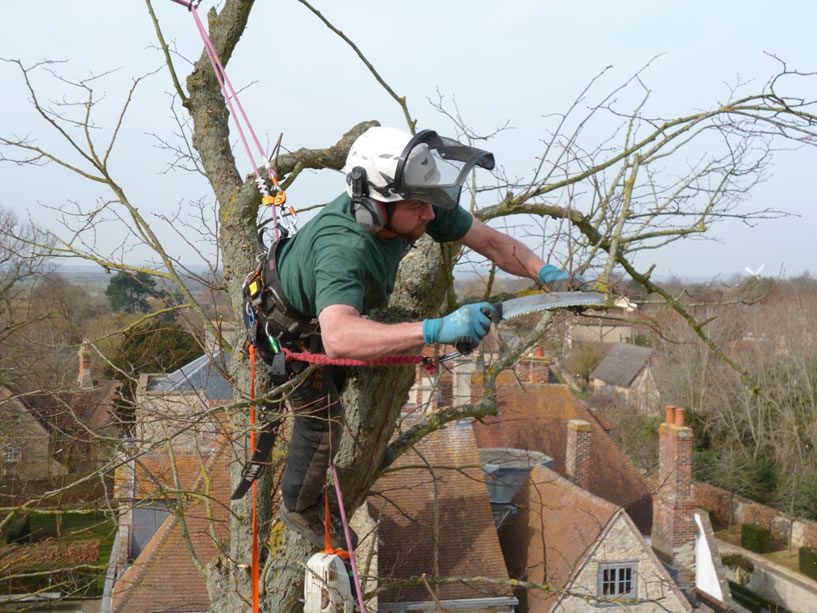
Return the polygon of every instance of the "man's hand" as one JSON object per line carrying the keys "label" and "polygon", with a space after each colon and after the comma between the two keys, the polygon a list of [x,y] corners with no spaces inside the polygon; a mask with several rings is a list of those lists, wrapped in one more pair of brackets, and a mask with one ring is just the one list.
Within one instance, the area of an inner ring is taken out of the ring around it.
{"label": "man's hand", "polygon": [[475,348],[489,331],[492,318],[497,316],[496,310],[490,303],[481,302],[463,306],[443,318],[424,320],[422,324],[423,338],[426,344],[433,344],[437,343],[450,344],[463,341]]}
{"label": "man's hand", "polygon": [[580,276],[571,277],[568,273],[555,266],[546,263],[539,271],[538,278],[541,284],[554,291],[563,291],[572,288],[579,289],[586,284],[584,278]]}
{"label": "man's hand", "polygon": [[538,278],[541,283],[546,286],[551,286],[560,282],[567,282],[570,278],[568,273],[550,264],[546,264],[538,271]]}

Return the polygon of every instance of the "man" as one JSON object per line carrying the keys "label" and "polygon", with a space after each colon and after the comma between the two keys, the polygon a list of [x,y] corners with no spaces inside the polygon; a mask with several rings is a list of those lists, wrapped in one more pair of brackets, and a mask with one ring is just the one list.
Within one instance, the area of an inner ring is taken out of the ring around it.
{"label": "man", "polygon": [[[273,299],[250,324],[250,335],[264,360],[271,365],[270,386],[277,386],[304,369],[303,363],[289,362],[281,366],[281,357],[266,346],[271,335],[284,344],[297,342],[316,352],[322,349],[329,357],[368,360],[430,344],[459,342],[475,347],[489,331],[493,308],[489,303],[467,304],[445,317],[387,325],[364,317],[370,311],[385,304],[393,290],[400,261],[416,240],[428,233],[437,242],[459,241],[494,262],[501,270],[548,285],[568,279],[567,273],[546,264],[522,243],[483,224],[458,205],[461,186],[474,167],[494,168],[493,155],[425,130],[414,136],[398,129],[370,128],[353,143],[346,164],[347,192],[330,203],[294,236],[273,249],[267,272],[274,277],[267,281]],[[288,461],[282,480],[283,504],[280,513],[283,522],[303,534],[318,547],[323,545],[322,493],[326,470],[341,434],[339,396],[345,380],[344,368],[328,367],[320,369],[287,396],[295,416]],[[342,540],[333,532],[333,546],[342,546]]]}

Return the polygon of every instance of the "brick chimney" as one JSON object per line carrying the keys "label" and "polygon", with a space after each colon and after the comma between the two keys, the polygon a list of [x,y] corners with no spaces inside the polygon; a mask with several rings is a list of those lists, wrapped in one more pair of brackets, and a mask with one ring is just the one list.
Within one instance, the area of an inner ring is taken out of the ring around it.
{"label": "brick chimney", "polygon": [[696,527],[694,521],[694,502],[692,494],[692,451],[693,437],[692,430],[684,425],[685,411],[681,407],[667,406],[665,420],[659,427],[659,480],[656,493],[653,498],[652,548],[678,571],[681,588],[690,589],[694,587],[695,575],[695,561]]}
{"label": "brick chimney", "polygon": [[550,361],[545,355],[544,348],[540,345],[536,345],[530,353],[520,358],[514,366],[514,370],[521,383],[525,383],[544,384],[549,382],[549,367]]}
{"label": "brick chimney", "polygon": [[84,340],[78,352],[79,367],[79,371],[77,383],[81,389],[92,389],[94,385],[91,372],[91,351],[87,340]]}
{"label": "brick chimney", "polygon": [[567,438],[565,464],[568,477],[581,488],[587,490],[590,484],[591,464],[591,450],[592,428],[588,421],[579,419],[570,419],[567,425],[568,430]]}

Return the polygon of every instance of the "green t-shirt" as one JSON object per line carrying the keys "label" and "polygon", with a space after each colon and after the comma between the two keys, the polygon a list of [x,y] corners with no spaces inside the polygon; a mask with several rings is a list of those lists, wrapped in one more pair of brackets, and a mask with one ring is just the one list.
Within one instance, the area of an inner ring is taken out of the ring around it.
{"label": "green t-shirt", "polygon": [[[410,247],[410,241],[400,237],[383,241],[360,226],[350,213],[350,197],[345,193],[323,207],[321,212],[281,246],[278,256],[279,275],[284,292],[292,307],[306,316],[316,317],[324,307],[336,304],[351,305],[363,314],[385,304],[393,290],[400,261]],[[437,242],[455,241],[463,237],[471,227],[472,215],[460,207],[449,211],[434,208],[436,218],[427,225],[427,233]]]}

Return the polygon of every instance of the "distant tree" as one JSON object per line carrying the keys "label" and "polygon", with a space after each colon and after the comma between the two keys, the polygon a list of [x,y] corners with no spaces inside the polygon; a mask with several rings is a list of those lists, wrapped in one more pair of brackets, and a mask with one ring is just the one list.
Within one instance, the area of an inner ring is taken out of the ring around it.
{"label": "distant tree", "polygon": [[604,352],[599,344],[595,343],[575,343],[574,347],[567,355],[565,359],[565,365],[572,374],[580,378],[584,386],[590,385],[590,375],[600,363],[604,356]]}
{"label": "distant tree", "polygon": [[21,354],[11,350],[15,340],[27,327],[43,318],[43,309],[31,308],[28,296],[36,279],[46,271],[49,252],[53,242],[42,230],[32,224],[20,221],[13,212],[0,206],[0,346],[4,347],[0,355],[0,384],[6,384],[16,377],[14,371]]}
{"label": "distant tree", "polygon": [[111,308],[116,311],[124,311],[128,313],[147,313],[150,309],[148,298],[157,295],[156,279],[144,272],[132,273],[120,270],[111,280],[105,293],[108,298]]}
{"label": "distant tree", "polygon": [[107,374],[125,382],[123,392],[127,399],[132,399],[139,373],[157,373],[172,372],[202,354],[202,348],[195,335],[177,323],[166,322],[153,318],[132,328],[124,333],[122,343],[119,350],[111,361],[112,365]]}

